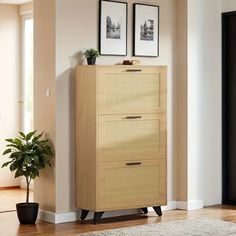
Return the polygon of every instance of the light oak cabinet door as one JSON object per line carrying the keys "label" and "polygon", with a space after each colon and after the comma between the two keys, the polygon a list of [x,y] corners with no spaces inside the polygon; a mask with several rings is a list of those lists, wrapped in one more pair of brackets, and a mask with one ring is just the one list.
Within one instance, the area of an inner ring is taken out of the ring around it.
{"label": "light oak cabinet door", "polygon": [[144,114],[140,115],[107,115],[99,116],[99,120],[98,157],[98,162],[120,161],[124,160],[151,159],[161,158],[165,157],[166,153],[166,118],[165,114]]}
{"label": "light oak cabinet door", "polygon": [[166,82],[165,78],[161,73],[161,71],[154,67],[150,69],[140,69],[140,71],[136,69],[131,70],[127,69],[113,68],[103,69],[99,70],[98,108],[99,114],[116,114],[139,113],[156,113],[165,112],[166,108],[165,93]]}
{"label": "light oak cabinet door", "polygon": [[103,210],[134,208],[140,208],[146,206],[166,205],[166,159],[161,159],[159,160],[144,161],[128,162],[123,162],[103,163],[97,164],[99,165],[98,190],[98,203],[99,209]]}

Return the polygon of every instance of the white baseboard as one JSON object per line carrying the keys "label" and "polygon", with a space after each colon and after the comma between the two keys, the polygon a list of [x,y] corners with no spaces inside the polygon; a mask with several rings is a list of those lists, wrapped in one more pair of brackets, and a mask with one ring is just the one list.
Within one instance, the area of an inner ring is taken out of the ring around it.
{"label": "white baseboard", "polygon": [[42,210],[40,208],[38,215],[38,219],[52,223],[56,224],[68,222],[75,221],[79,218],[79,212],[74,212],[60,213],[56,213],[48,211]]}
{"label": "white baseboard", "polygon": [[[169,201],[167,205],[165,206],[161,206],[161,210],[164,211],[173,210],[177,209],[177,201]],[[152,207],[148,207],[148,212],[154,212],[154,209]]]}
{"label": "white baseboard", "polygon": [[169,201],[167,205],[165,206],[163,206],[161,207],[162,211],[174,210],[177,209],[177,201]]}
{"label": "white baseboard", "polygon": [[[62,213],[56,213],[48,211],[42,210],[41,209],[39,210],[38,219],[49,222],[55,224],[70,222],[76,221],[80,219],[80,217],[81,211]],[[119,211],[105,212],[103,216],[103,218],[116,217],[116,216],[129,215],[136,214],[140,211],[136,209],[131,209],[133,210],[125,210]],[[87,215],[86,219],[93,219],[93,213],[91,212],[89,212],[88,217]]]}
{"label": "white baseboard", "polygon": [[[70,212],[62,213],[56,213],[48,211],[42,210],[40,208],[39,212],[38,219],[49,222],[55,224],[56,224],[75,221],[79,220],[80,218],[81,211]],[[203,202],[201,201],[191,201],[187,202],[183,201],[169,201],[167,205],[166,206],[162,206],[162,211],[173,210],[177,209],[186,210],[190,210],[199,209],[203,208]],[[140,212],[138,209],[134,209],[130,210],[114,211],[104,213],[103,218],[113,217],[125,215],[129,215],[136,214]],[[93,213],[91,212],[90,211],[86,219],[93,219]],[[150,207],[148,208],[149,212],[155,211]]]}
{"label": "white baseboard", "polygon": [[202,209],[203,207],[203,201],[199,200],[195,200],[193,201],[177,201],[177,209],[186,210],[191,210]]}
{"label": "white baseboard", "polygon": [[[187,201],[189,202],[183,201],[169,201],[167,205],[161,207],[162,211],[175,210],[179,209],[180,210],[191,210],[202,209],[203,207],[203,203],[200,199],[199,201]],[[148,208],[149,212],[153,212],[154,211],[152,207],[150,207]]]}

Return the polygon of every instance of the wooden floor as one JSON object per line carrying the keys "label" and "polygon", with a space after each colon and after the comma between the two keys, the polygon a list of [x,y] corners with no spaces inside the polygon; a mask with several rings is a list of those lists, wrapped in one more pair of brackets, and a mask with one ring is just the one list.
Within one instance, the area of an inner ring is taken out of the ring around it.
{"label": "wooden floor", "polygon": [[[15,208],[16,203],[20,202],[24,202],[25,200],[26,194],[25,190],[17,189],[13,189],[9,190],[0,190],[0,213],[2,212],[15,210],[16,206]],[[32,192],[30,192],[30,200],[31,202],[33,198],[32,196]],[[0,234],[1,236],[1,232]]]}
{"label": "wooden floor", "polygon": [[15,212],[5,213],[0,213],[0,235],[8,236],[15,235],[73,235],[85,232],[97,231],[122,227],[134,226],[139,225],[172,221],[183,219],[189,219],[206,217],[219,219],[231,222],[236,223],[236,207],[220,206],[213,206],[215,207],[210,207],[199,210],[195,210],[187,212],[185,211],[175,210],[163,212],[163,216],[161,218],[157,217],[154,213],[149,213],[147,216],[143,215],[139,215],[120,217],[113,218],[107,219],[102,219],[101,223],[94,225],[91,221],[87,221],[82,224],[79,222],[75,222],[55,225],[40,221],[38,221],[36,225],[27,226],[19,225],[16,214]]}
{"label": "wooden floor", "polygon": [[[172,221],[184,219],[190,219],[206,217],[219,219],[231,222],[236,223],[236,206],[212,206],[200,210],[186,211],[177,210],[167,211],[163,212],[163,216],[161,218],[157,217],[153,211],[147,215],[136,215],[120,217],[116,217],[107,219],[102,219],[100,223],[96,225],[93,224],[92,221],[85,221],[85,223],[78,222],[74,222],[56,225],[41,221],[39,221],[34,225],[20,225],[16,216],[16,212],[4,212],[0,213],[0,236],[27,235],[75,235],[80,233],[110,229],[122,227],[134,226],[139,225]],[[25,196],[25,191],[19,190],[10,190],[6,191],[0,191],[0,209],[10,209],[14,208],[15,203],[23,201]]]}

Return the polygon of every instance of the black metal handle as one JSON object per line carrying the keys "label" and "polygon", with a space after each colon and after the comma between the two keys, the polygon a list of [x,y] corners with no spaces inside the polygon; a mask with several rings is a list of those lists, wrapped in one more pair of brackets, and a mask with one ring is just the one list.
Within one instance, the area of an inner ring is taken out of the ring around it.
{"label": "black metal handle", "polygon": [[141,119],[143,117],[139,116],[128,116],[124,118],[121,119]]}
{"label": "black metal handle", "polygon": [[140,69],[128,69],[124,71],[122,72],[142,72],[142,70]]}
{"label": "black metal handle", "polygon": [[134,162],[132,163],[126,163],[127,166],[136,165],[141,165],[143,163],[139,162]]}

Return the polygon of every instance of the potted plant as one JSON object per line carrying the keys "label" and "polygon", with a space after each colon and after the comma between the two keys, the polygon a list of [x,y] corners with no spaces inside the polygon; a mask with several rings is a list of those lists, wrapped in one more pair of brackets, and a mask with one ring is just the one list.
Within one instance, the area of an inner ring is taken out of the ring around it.
{"label": "potted plant", "polygon": [[47,166],[51,167],[51,158],[53,154],[52,148],[49,144],[49,140],[40,140],[43,134],[36,135],[36,130],[25,135],[23,132],[19,132],[19,137],[12,139],[5,139],[9,143],[6,145],[7,149],[3,153],[3,155],[9,155],[9,160],[2,165],[2,168],[9,166],[10,171],[15,173],[15,178],[22,176],[24,176],[26,180],[27,185],[26,194],[26,202],[22,203],[17,203],[16,206],[18,218],[21,224],[34,224],[37,218],[39,203],[29,202],[29,188],[31,180],[32,180],[39,176],[39,171]]}
{"label": "potted plant", "polygon": [[86,49],[83,53],[83,54],[87,60],[88,65],[95,65],[96,61],[96,58],[99,57],[100,53],[99,55],[99,51],[93,48],[89,48],[91,49]]}

